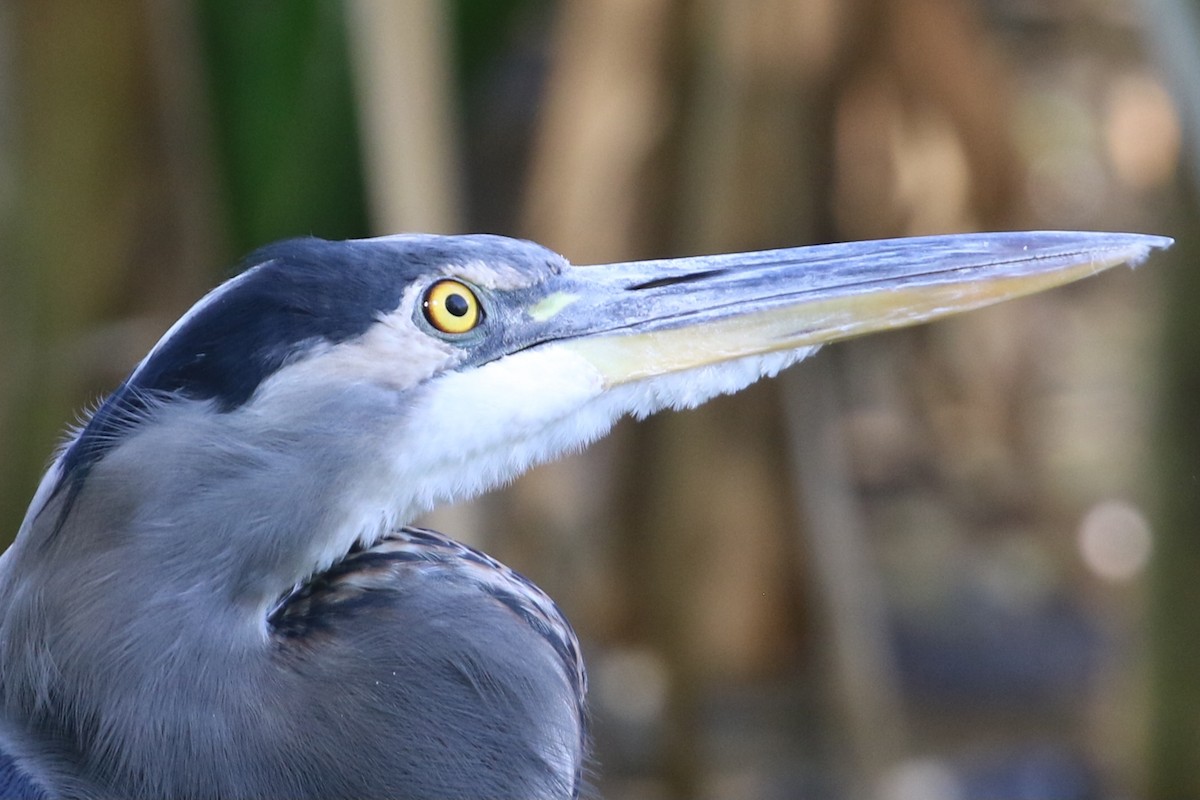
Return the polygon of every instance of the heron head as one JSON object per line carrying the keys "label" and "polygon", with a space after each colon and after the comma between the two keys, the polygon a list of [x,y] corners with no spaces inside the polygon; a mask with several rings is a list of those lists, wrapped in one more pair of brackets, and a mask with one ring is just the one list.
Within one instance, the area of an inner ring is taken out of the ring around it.
{"label": "heron head", "polygon": [[662,408],[691,406],[779,371],[826,342],[932,319],[1055,286],[1124,262],[1136,261],[1170,241],[1159,237],[1094,233],[1018,233],[948,236],[829,245],[750,253],[576,267],[538,244],[496,236],[401,235],[341,242],[299,238],[267,247],[250,256],[246,270],[206,296],[173,326],[67,447],[52,471],[47,492],[77,488],[95,465],[151,427],[146,423],[171,418],[191,432],[200,424],[222,426],[228,437],[177,436],[154,445],[213,449],[243,437],[274,453],[303,448],[317,469],[336,473],[350,463],[362,473],[346,479],[373,528],[394,523],[446,501],[479,493],[529,467],[596,439],[624,414],[643,416]]}

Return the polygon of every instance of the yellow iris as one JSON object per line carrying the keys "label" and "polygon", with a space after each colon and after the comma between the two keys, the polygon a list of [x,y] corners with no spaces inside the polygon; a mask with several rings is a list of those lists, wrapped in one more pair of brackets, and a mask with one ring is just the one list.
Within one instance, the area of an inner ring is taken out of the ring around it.
{"label": "yellow iris", "polygon": [[423,301],[423,309],[426,320],[439,331],[449,334],[462,334],[470,331],[478,325],[482,318],[482,311],[478,298],[468,286],[459,281],[451,279],[444,279],[435,283],[426,291]]}

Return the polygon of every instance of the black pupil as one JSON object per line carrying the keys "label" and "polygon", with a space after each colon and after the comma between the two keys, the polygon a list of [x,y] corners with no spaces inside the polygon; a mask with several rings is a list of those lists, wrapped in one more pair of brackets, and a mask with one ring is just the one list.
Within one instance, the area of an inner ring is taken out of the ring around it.
{"label": "black pupil", "polygon": [[469,312],[470,308],[468,300],[461,294],[449,294],[445,299],[444,306],[448,312],[457,317],[463,317]]}

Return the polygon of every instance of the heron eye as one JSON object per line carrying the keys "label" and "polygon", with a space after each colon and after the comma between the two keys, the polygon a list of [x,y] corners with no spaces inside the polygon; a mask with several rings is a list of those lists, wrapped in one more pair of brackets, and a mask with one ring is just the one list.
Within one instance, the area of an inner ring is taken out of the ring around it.
{"label": "heron eye", "polygon": [[444,279],[435,283],[426,291],[423,301],[423,311],[426,319],[436,330],[449,334],[460,334],[468,332],[477,327],[483,317],[482,308],[476,295],[468,286],[456,280]]}

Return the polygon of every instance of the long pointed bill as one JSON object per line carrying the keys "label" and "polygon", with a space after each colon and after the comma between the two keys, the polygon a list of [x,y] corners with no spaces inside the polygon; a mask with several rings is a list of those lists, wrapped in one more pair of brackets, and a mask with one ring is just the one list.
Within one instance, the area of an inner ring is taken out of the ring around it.
{"label": "long pointed bill", "polygon": [[569,271],[561,289],[542,299],[529,312],[548,338],[578,353],[596,366],[609,386],[758,354],[808,347],[877,331],[917,324],[1061,285],[1124,263],[1138,264],[1154,249],[1169,247],[1172,239],[1147,235],[1075,232],[1036,232],[956,235],[846,243],[746,253],[580,267]]}

